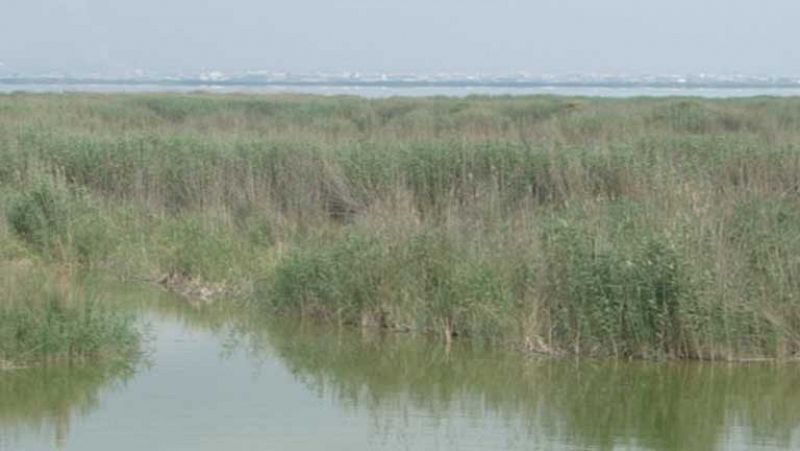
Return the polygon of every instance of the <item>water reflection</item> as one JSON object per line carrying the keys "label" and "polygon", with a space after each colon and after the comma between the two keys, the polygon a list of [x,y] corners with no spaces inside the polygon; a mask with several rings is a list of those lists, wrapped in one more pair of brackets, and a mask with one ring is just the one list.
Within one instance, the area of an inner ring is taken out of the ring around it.
{"label": "water reflection", "polygon": [[597,449],[628,447],[665,450],[772,447],[784,450],[796,446],[800,415],[800,368],[792,364],[763,364],[741,365],[684,363],[609,362],[533,360],[511,353],[498,353],[462,345],[447,352],[439,344],[393,335],[377,335],[322,331],[318,328],[271,324],[264,340],[266,349],[273,349],[295,376],[311,389],[336,399],[341,405],[369,410],[371,415],[388,423],[409,405],[436,418],[457,413],[474,419],[499,418],[512,431],[524,430],[526,440]]}
{"label": "water reflection", "polygon": [[[24,449],[169,449],[639,449],[670,450],[749,449],[797,449],[800,444],[800,368],[792,364],[745,365],[541,360],[457,342],[449,351],[437,341],[408,335],[323,327],[290,320],[271,320],[230,305],[196,306],[146,289],[127,288],[112,298],[121,306],[137,311],[152,325],[152,359],[136,372],[98,367],[34,369],[0,372],[0,446],[25,443]],[[36,445],[45,436],[49,445]]]}
{"label": "water reflection", "polygon": [[130,366],[111,366],[95,365],[89,366],[71,367],[67,366],[0,371],[0,449],[4,449],[4,440],[10,441],[10,437],[23,434],[26,430],[35,431],[37,435],[51,437],[53,446],[61,446],[67,441],[71,423],[78,417],[92,412],[99,404],[104,394],[111,390],[124,386],[124,382],[134,374]]}

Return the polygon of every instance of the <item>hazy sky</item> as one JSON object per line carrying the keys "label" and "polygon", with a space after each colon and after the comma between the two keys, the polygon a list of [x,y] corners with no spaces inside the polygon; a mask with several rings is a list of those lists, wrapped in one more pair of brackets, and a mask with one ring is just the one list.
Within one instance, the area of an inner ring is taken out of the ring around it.
{"label": "hazy sky", "polygon": [[471,71],[510,72],[524,70],[540,73],[607,72],[623,73],[736,73],[775,75],[800,75],[800,0],[289,0],[280,2],[269,0],[0,0],[0,72],[28,74],[47,71],[123,73],[138,68],[163,73],[192,72],[205,69],[237,70],[254,69],[286,70],[295,72],[347,70],[370,71]]}

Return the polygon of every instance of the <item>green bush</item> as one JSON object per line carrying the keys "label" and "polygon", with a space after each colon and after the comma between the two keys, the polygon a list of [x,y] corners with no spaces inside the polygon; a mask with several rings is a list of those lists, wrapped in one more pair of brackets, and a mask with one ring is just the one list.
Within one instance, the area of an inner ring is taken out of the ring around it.
{"label": "green bush", "polygon": [[504,331],[513,303],[509,281],[488,263],[440,232],[421,231],[406,237],[397,237],[350,234],[330,242],[312,242],[298,249],[278,263],[269,292],[260,294],[275,309],[285,312],[297,311],[305,315],[336,318],[341,322],[353,324],[373,324],[434,332],[449,338],[456,334],[481,338],[504,338]]}
{"label": "green bush", "polygon": [[373,318],[381,320],[380,303],[388,301],[380,290],[388,281],[388,257],[379,242],[373,238],[352,234],[331,243],[322,243],[315,241],[295,251],[289,256],[281,260],[274,273],[274,281],[268,297],[273,307],[282,311],[299,311],[303,314],[322,317],[332,317],[341,322],[355,324]]}
{"label": "green bush", "polygon": [[82,291],[74,290],[55,284],[45,275],[34,272],[14,275],[14,285],[6,288],[6,296],[0,303],[0,364],[23,365],[102,358],[125,361],[139,352],[141,337],[132,315],[118,313]]}
{"label": "green bush", "polygon": [[26,242],[41,250],[56,246],[66,240],[70,210],[70,195],[64,187],[47,180],[38,180],[30,189],[19,194],[11,200],[6,213],[7,220],[12,230],[22,239]]}
{"label": "green bush", "polygon": [[99,205],[82,189],[69,190],[65,185],[40,179],[28,189],[20,192],[10,200],[6,215],[7,221],[13,233],[35,250],[48,256],[68,259],[73,257],[83,262],[102,261],[113,249],[113,226]]}
{"label": "green bush", "polygon": [[549,286],[554,296],[549,305],[550,317],[554,319],[553,328],[559,340],[576,348],[591,351],[607,350],[618,355],[629,355],[653,352],[668,354],[679,354],[685,352],[682,340],[681,303],[691,303],[695,294],[682,258],[667,236],[638,225],[625,224],[631,218],[609,215],[611,234],[606,236],[590,231],[586,219],[575,217],[554,219],[545,232],[546,253],[545,262]]}
{"label": "green bush", "polygon": [[235,241],[231,236],[203,223],[199,217],[181,217],[179,218],[170,218],[156,226],[154,231],[158,245],[157,256],[161,270],[171,275],[186,278],[199,278],[207,280],[225,280],[231,273],[232,263],[235,259],[244,257],[238,252],[237,245],[246,245]]}

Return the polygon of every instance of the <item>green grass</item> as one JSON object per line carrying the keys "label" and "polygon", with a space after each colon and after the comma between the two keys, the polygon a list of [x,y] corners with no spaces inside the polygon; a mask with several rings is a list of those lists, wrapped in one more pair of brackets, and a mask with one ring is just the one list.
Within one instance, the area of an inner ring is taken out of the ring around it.
{"label": "green grass", "polygon": [[124,278],[172,278],[234,287],[270,313],[301,315],[340,324],[373,325],[485,341],[546,353],[630,357],[722,359],[796,356],[800,348],[800,205],[800,100],[772,98],[717,100],[690,99],[603,99],[546,97],[487,97],[372,100],[346,97],[213,95],[65,95],[9,95],[0,97],[0,196],[7,221],[0,227],[0,255],[111,269]]}
{"label": "green grass", "polygon": [[3,272],[5,297],[0,303],[0,367],[15,367],[56,363],[73,363],[98,359],[125,362],[139,353],[141,338],[132,316],[115,312],[100,300],[85,292],[85,288],[74,286],[66,279],[54,279],[45,270],[28,268],[17,268]]}

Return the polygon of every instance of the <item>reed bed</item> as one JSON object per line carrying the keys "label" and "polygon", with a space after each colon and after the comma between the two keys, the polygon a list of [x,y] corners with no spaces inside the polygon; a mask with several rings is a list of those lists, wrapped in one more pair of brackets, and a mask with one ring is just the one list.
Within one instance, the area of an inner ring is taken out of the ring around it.
{"label": "reed bed", "polygon": [[9,95],[0,97],[0,194],[8,220],[0,230],[0,254],[8,259],[39,258],[114,269],[122,277],[204,281],[232,287],[272,314],[302,315],[327,322],[429,332],[448,342],[456,337],[495,342],[543,353],[630,357],[720,359],[797,356],[800,331],[800,100],[771,98],[708,100],[685,98],[623,100],[550,97],[488,97],[373,100],[347,97],[216,95],[197,93],[188,95]]}
{"label": "reed bed", "polygon": [[0,301],[0,369],[14,368],[59,363],[73,364],[98,359],[119,363],[127,362],[140,353],[141,336],[131,315],[115,312],[61,269],[55,271],[41,267],[36,267],[30,262],[26,263],[4,264],[0,271],[4,296]]}

